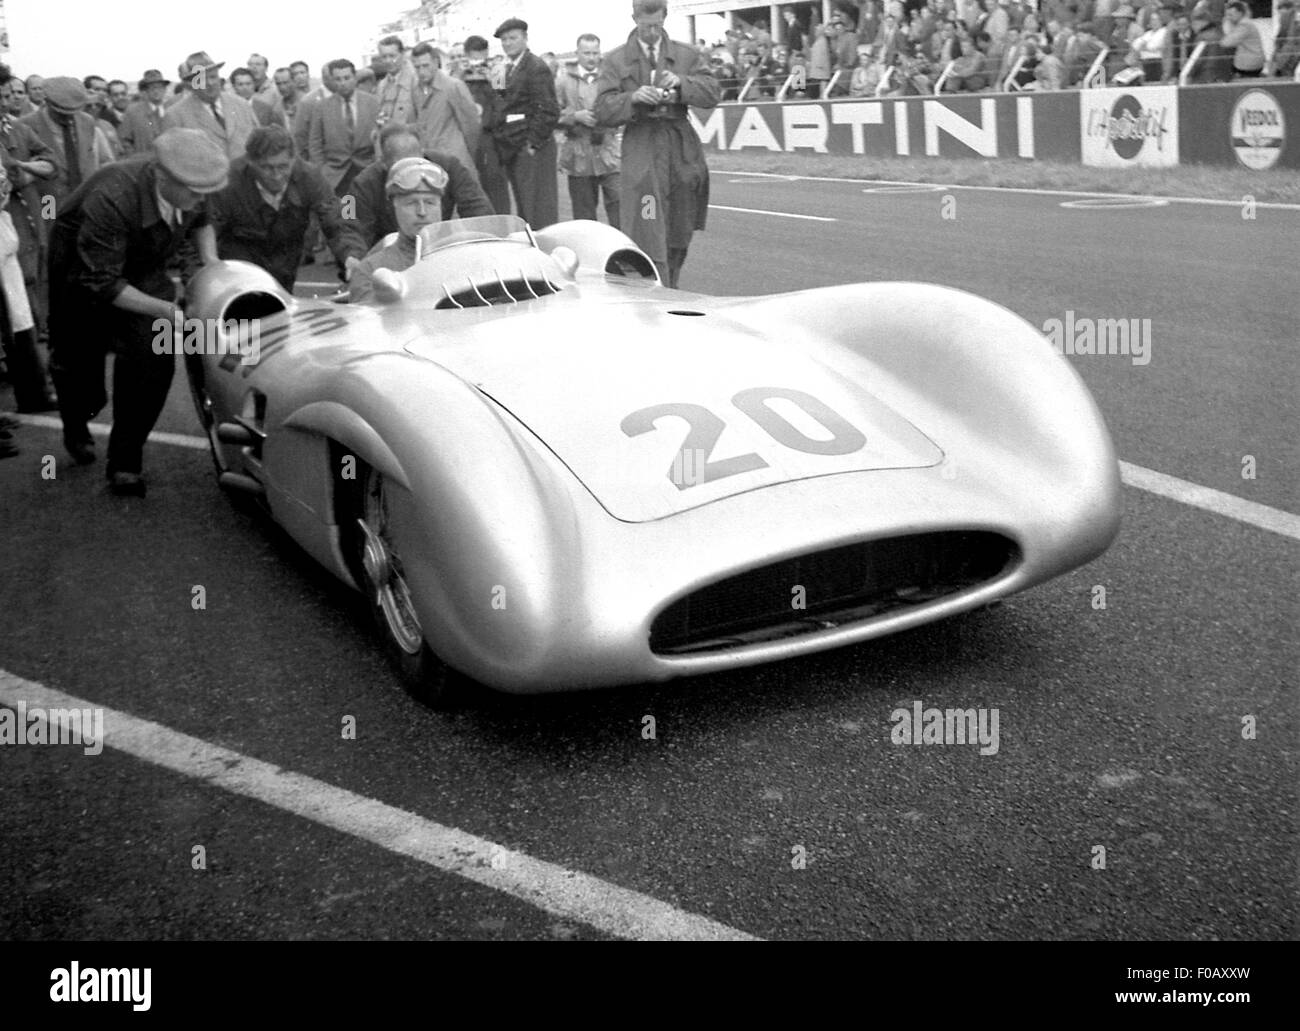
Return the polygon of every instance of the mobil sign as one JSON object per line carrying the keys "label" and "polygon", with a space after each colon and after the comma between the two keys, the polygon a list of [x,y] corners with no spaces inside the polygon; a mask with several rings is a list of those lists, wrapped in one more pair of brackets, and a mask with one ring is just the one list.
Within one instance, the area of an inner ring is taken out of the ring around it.
{"label": "mobil sign", "polygon": [[1081,156],[1085,165],[1101,167],[1172,167],[1179,163],[1178,131],[1178,90],[1172,86],[1154,86],[1131,89],[1115,88],[1086,89],[1077,91],[1080,108],[1079,123]]}

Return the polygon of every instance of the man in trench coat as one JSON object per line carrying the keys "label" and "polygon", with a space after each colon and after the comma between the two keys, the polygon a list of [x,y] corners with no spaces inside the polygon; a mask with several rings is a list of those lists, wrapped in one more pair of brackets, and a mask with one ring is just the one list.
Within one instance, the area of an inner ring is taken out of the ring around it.
{"label": "man in trench coat", "polygon": [[667,6],[664,0],[633,0],[633,18],[637,26],[625,45],[607,54],[598,82],[594,113],[600,127],[625,127],[622,145],[621,229],[654,261],[665,284],[676,288],[694,230],[705,229],[709,192],[709,176],[702,146],[688,119],[688,108],[712,109],[719,103],[721,91],[704,58],[691,46],[671,41],[663,29]]}

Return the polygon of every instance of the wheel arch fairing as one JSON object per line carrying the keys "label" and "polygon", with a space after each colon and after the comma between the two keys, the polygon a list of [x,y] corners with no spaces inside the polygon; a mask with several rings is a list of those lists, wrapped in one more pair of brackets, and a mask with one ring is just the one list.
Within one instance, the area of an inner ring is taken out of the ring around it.
{"label": "wheel arch fairing", "polygon": [[[434,651],[450,665],[468,671],[516,670],[545,663],[548,651],[573,632],[565,625],[581,616],[576,612],[584,566],[583,538],[571,497],[578,487],[545,448],[480,391],[438,366],[395,351],[350,360],[332,380],[330,394],[301,406],[284,418],[284,435],[307,434],[332,441],[386,477],[393,543],[406,569],[425,635]],[[310,476],[338,485],[339,470],[318,467],[275,474],[288,492],[313,492]],[[334,519],[332,503],[323,515]]]}

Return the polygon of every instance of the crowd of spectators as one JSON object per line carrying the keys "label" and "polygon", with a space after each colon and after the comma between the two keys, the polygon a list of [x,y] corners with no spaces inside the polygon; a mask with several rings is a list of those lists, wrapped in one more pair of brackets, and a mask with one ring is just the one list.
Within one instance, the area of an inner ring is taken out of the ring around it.
{"label": "crowd of spectators", "polygon": [[859,0],[834,4],[828,21],[817,21],[819,4],[811,5],[811,17],[785,8],[780,42],[776,42],[765,20],[738,21],[720,42],[695,44],[722,83],[724,101],[790,100],[933,94],[940,83],[942,92],[980,92],[1006,89],[1055,90],[1082,87],[1103,52],[1104,56],[1089,84],[1135,85],[1177,82],[1198,43],[1206,44],[1188,76],[1192,84],[1264,76],[1293,77],[1300,54],[1300,19],[1295,19],[1294,0],[1281,0],[1272,59],[1266,60],[1261,29],[1242,0],[1151,0],[1139,6],[1122,0]]}
{"label": "crowd of spectators", "polygon": [[[106,405],[105,356],[113,351],[115,420],[106,470],[113,493],[143,495],[142,448],[170,389],[175,351],[157,347],[158,326],[179,328],[184,319],[182,287],[201,266],[232,258],[261,265],[287,290],[294,290],[302,264],[334,262],[352,301],[367,301],[371,272],[410,264],[418,231],[441,219],[513,213],[539,231],[558,221],[557,181],[567,179],[575,218],[596,219],[598,204],[654,263],[663,282],[675,287],[693,232],[704,227],[708,179],[703,153],[687,114],[719,103],[719,85],[701,54],[665,34],[665,0],[632,0],[633,34],[605,54],[596,35],[582,35],[572,64],[529,50],[527,22],[511,17],[495,30],[500,54],[480,35],[445,48],[385,36],[368,66],[342,57],[324,64],[315,83],[304,61],[277,67],[257,52],[236,68],[198,50],[179,63],[174,81],[150,68],[133,84],[96,75],[20,78],[0,64],[0,355],[20,413],[61,412],[66,450],[78,465],[96,461],[89,421]],[[0,417],[0,458],[12,453],[9,424]],[[625,160],[633,171],[629,195],[619,170]]]}

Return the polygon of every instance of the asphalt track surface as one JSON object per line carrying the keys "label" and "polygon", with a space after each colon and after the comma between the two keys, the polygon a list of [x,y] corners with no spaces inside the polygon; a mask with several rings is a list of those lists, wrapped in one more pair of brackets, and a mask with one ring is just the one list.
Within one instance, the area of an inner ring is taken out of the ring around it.
{"label": "asphalt track surface", "polygon": [[[1297,936],[1297,538],[1242,520],[1127,486],[1122,535],[1097,562],[994,608],[861,646],[779,664],[658,686],[532,699],[486,696],[451,714],[424,709],[401,689],[364,625],[356,600],[270,526],[218,494],[201,450],[151,444],[147,501],[108,497],[101,465],[72,468],[52,427],[32,423],[21,431],[22,455],[0,464],[0,706],[41,698],[39,686],[137,719],[138,745],[88,756],[72,745],[0,747],[0,938],[585,938],[701,935],[812,938],[1286,939]],[[705,293],[758,294],[874,279],[931,280],[986,295],[1040,325],[1050,317],[1151,318],[1153,360],[1141,367],[1122,355],[1069,357],[1097,397],[1124,461],[1290,514],[1300,512],[1295,254],[1300,212],[1187,204],[1105,210],[1062,207],[1063,197],[976,190],[864,193],[864,184],[777,180],[715,172],[708,232],[696,237],[682,285]],[[919,701],[929,708],[997,707],[1001,747],[891,745],[889,714]],[[193,437],[198,428],[180,371],[159,430]],[[438,852],[451,831],[474,835],[489,851]],[[353,815],[379,809],[379,830],[357,831]],[[577,903],[555,884],[585,874]],[[59,459],[54,482],[39,477],[44,454]],[[191,610],[192,585],[205,585],[207,610]],[[343,717],[356,717],[357,740],[341,739]],[[642,738],[643,716],[655,717],[657,738]],[[1093,608],[1094,585],[1106,586],[1106,609]],[[194,846],[206,849],[206,870],[192,868]]]}

